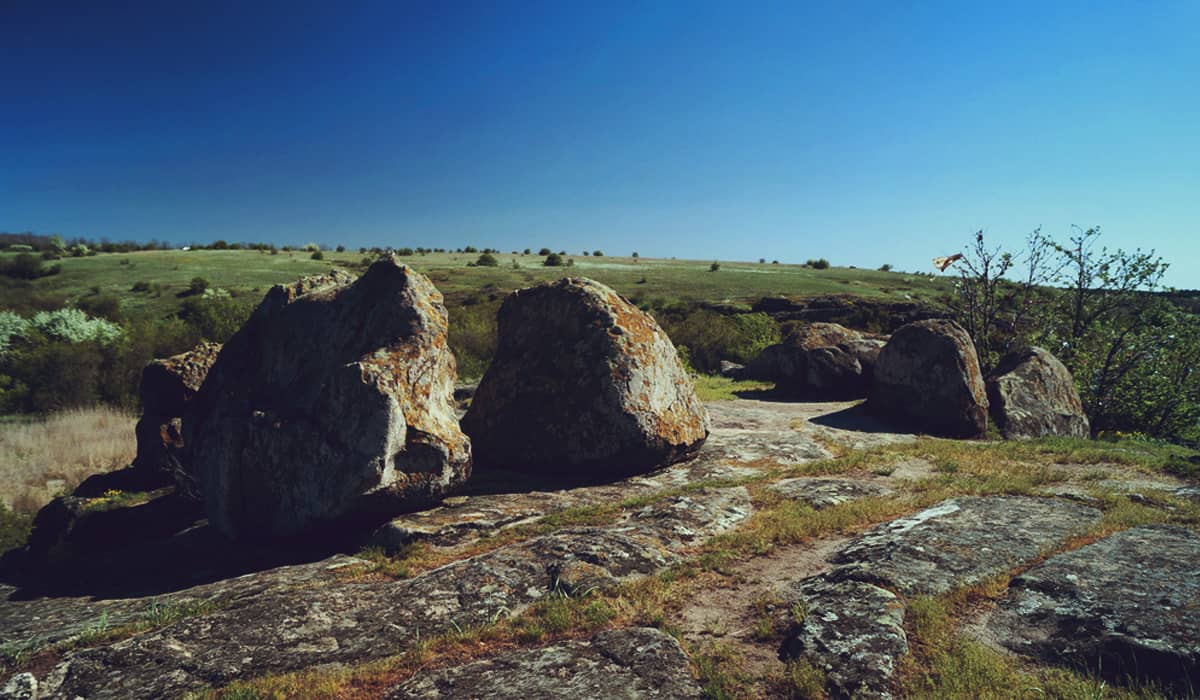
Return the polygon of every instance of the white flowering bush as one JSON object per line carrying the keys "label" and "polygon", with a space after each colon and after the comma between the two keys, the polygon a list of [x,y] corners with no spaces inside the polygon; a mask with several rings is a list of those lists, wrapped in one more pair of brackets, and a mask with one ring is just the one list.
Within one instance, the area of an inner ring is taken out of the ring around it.
{"label": "white flowering bush", "polygon": [[64,308],[54,311],[44,311],[36,313],[29,321],[30,326],[54,339],[74,343],[96,341],[106,345],[121,337],[121,328],[113,323],[104,319],[90,318],[83,311],[73,308]]}
{"label": "white flowering bush", "polygon": [[24,337],[29,328],[29,322],[16,313],[9,311],[0,311],[0,356],[4,355],[11,346],[14,340]]}

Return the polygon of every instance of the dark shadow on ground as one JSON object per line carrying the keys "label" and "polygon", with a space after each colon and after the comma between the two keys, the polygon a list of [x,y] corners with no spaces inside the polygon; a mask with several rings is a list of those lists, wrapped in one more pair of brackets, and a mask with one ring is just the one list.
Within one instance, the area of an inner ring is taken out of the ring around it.
{"label": "dark shadow on ground", "polygon": [[360,550],[371,530],[358,527],[332,530],[333,534],[313,535],[262,543],[231,541],[202,519],[177,532],[147,533],[135,543],[110,543],[90,550],[56,554],[47,561],[31,562],[7,555],[0,581],[16,587],[8,600],[27,600],[44,597],[72,597],[87,596],[99,599],[155,596],[281,566],[317,562],[338,553],[352,553]]}
{"label": "dark shadow on ground", "polygon": [[904,426],[889,422],[870,412],[865,402],[859,404],[839,411],[808,419],[811,423],[841,430],[855,431],[867,433],[913,433]]}

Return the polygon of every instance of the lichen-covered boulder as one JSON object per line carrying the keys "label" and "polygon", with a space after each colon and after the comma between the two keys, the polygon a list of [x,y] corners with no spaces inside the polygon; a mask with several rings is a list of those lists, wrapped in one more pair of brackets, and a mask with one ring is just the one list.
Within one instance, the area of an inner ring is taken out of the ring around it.
{"label": "lichen-covered boulder", "polygon": [[816,348],[834,346],[850,341],[861,340],[861,334],[835,323],[816,322],[803,325],[795,329],[781,342],[763,349],[761,353],[746,366],[743,373],[745,378],[782,383],[794,383],[804,381],[807,369],[806,355],[808,351]]}
{"label": "lichen-covered boulder", "polygon": [[952,437],[978,437],[987,429],[988,402],[975,347],[965,330],[952,321],[936,319],[912,323],[898,329],[880,352],[875,366],[868,406],[874,411],[922,432]]}
{"label": "lichen-covered boulder", "polygon": [[211,522],[225,534],[255,538],[293,534],[323,521],[345,517],[390,515],[432,502],[470,476],[471,446],[458,426],[452,400],[456,375],[455,361],[447,346],[447,315],[441,294],[427,278],[389,257],[377,261],[357,280],[339,272],[273,288],[241,329],[225,344],[185,417],[184,434],[188,466],[198,482]]}
{"label": "lichen-covered boulder", "polygon": [[1072,376],[1067,368],[1048,351],[1037,347],[1027,347],[1008,354],[1002,358],[985,382],[992,417],[1007,439],[1025,439],[1045,436],[1090,437],[1090,427]]}
{"label": "lichen-covered boulder", "polygon": [[553,471],[564,477],[609,477],[644,472],[685,459],[697,451],[709,433],[709,420],[672,343],[653,318],[607,287],[588,279],[564,279],[513,293],[501,306],[498,318],[498,345],[494,360],[479,385],[462,424],[472,443],[478,465],[526,471]]}
{"label": "lichen-covered boulder", "polygon": [[875,362],[884,341],[866,337],[858,332],[834,323],[817,322],[802,326],[794,331],[781,343],[767,347],[741,373],[747,378],[775,382],[777,390],[785,394],[818,399],[841,399],[860,398],[866,395]]}
{"label": "lichen-covered boulder", "polygon": [[203,342],[191,350],[166,358],[152,360],[143,368],[139,390],[143,413],[135,427],[137,451],[133,466],[144,472],[173,473],[179,469],[178,459],[183,443],[181,432],[181,418],[206,377],[221,348],[220,344]]}

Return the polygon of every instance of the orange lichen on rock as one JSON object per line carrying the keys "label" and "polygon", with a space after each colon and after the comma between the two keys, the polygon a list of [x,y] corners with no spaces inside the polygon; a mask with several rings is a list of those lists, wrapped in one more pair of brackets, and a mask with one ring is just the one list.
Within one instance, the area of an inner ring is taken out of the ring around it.
{"label": "orange lichen on rock", "polygon": [[653,319],[608,287],[587,279],[564,279],[513,293],[504,303],[498,317],[499,341],[495,359],[476,392],[462,426],[470,434],[478,464],[522,470],[560,471],[569,476],[644,472],[693,455],[708,434],[708,418],[677,355],[674,345]]}

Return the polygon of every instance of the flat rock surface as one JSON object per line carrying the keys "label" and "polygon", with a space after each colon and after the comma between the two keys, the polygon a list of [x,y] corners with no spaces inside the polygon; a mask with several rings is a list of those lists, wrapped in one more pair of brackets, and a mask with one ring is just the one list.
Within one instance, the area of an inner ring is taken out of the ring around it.
{"label": "flat rock surface", "polygon": [[780,480],[769,486],[768,490],[789,499],[802,501],[818,510],[863,498],[887,496],[895,493],[892,489],[882,484],[864,480],[808,477],[799,477]]}
{"label": "flat rock surface", "polygon": [[236,679],[330,663],[362,661],[402,651],[424,635],[482,624],[513,613],[557,590],[587,591],[653,573],[679,560],[674,551],[734,526],[750,514],[750,498],[743,487],[697,491],[630,514],[614,526],[573,528],[507,546],[400,581],[353,583],[326,576],[319,584],[272,588],[223,599],[221,608],[108,646],[69,653],[42,683],[52,691],[69,697],[128,698],[172,696],[206,685],[222,686]]}
{"label": "flat rock surface", "polygon": [[600,632],[588,640],[571,640],[533,649],[523,649],[457,666],[420,674],[384,695],[388,700],[506,698],[534,700],[602,698],[624,700],[702,698],[702,690],[691,675],[687,657],[674,637],[652,628],[632,628]]}
{"label": "flat rock surface", "polygon": [[1014,651],[1048,660],[1088,667],[1114,676],[1135,675],[1171,686],[1193,689],[1200,687],[1200,554],[1200,536],[1188,529],[1171,526],[1144,526],[1121,532],[1079,549],[1050,558],[1014,579],[1007,595],[986,625],[1001,643]]}
{"label": "flat rock surface", "polygon": [[908,651],[907,638],[903,628],[904,607],[896,595],[877,586],[856,581],[833,581],[818,575],[797,585],[789,597],[803,618],[793,624],[780,650],[780,657],[787,659],[803,658],[825,672],[828,691],[838,698],[891,698],[889,686],[896,670],[897,658]]}
{"label": "flat rock surface", "polygon": [[834,555],[832,561],[839,565],[833,574],[841,578],[874,583],[907,595],[939,595],[961,586],[975,584],[1033,559],[1098,521],[1101,512],[1091,507],[1060,499],[1008,496],[951,498],[919,513],[872,528]]}

